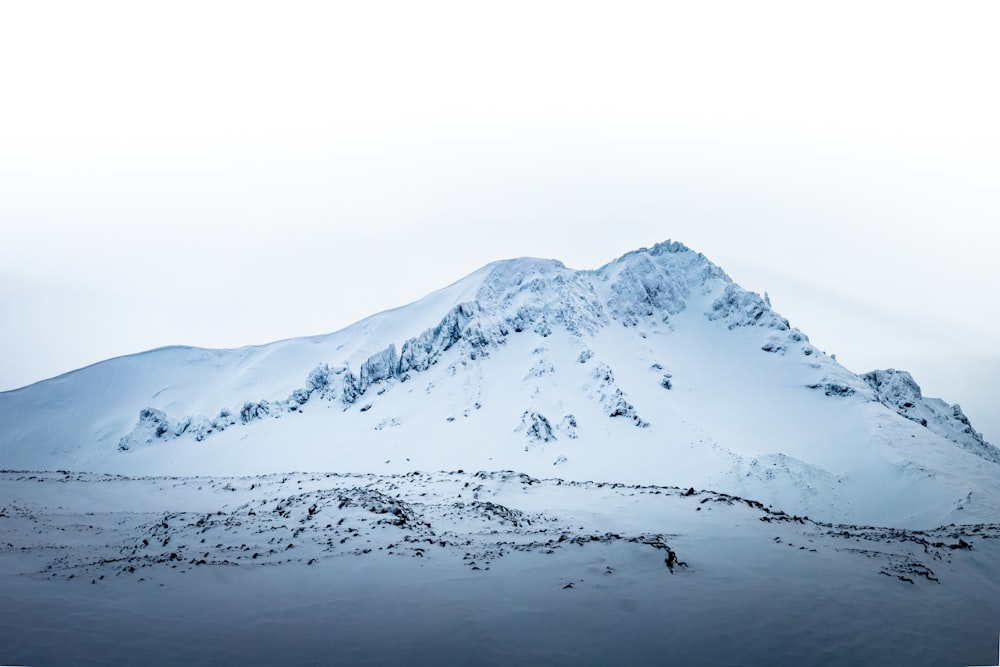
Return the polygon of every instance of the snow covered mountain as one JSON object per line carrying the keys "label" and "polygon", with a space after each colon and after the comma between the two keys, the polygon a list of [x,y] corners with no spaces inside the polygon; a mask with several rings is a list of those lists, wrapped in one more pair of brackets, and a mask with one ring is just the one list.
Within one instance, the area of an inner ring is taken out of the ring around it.
{"label": "snow covered mountain", "polygon": [[628,254],[594,271],[574,271],[552,260],[522,259],[494,263],[414,304],[376,315],[333,334],[234,350],[166,348],[107,361],[0,396],[0,658],[13,664],[119,664],[245,664],[624,664],[982,664],[993,655],[1000,608],[1000,452],[975,431],[958,406],[924,396],[909,373],[890,369],[857,375],[817,348],[760,296],[741,288],[702,255],[670,242]]}
{"label": "snow covered mountain", "polygon": [[678,243],[668,242],[626,254],[595,271],[576,271],[555,260],[519,259],[493,263],[416,303],[372,316],[336,333],[232,350],[172,347],[114,359],[0,395],[0,469],[68,470],[137,475],[245,475],[300,470],[392,474],[420,470],[517,470],[536,477],[704,488],[749,497],[778,507],[830,521],[921,527],[990,521],[1000,514],[1000,451],[975,431],[958,406],[923,397],[912,376],[892,369],[857,375],[811,344],[808,337],[771,308],[767,298],[741,288],[707,258]]}

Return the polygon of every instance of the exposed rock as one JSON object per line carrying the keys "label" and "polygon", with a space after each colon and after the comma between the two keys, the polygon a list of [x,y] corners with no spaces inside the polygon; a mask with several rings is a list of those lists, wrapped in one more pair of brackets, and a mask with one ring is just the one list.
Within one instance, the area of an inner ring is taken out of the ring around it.
{"label": "exposed rock", "polygon": [[940,399],[923,397],[920,387],[908,372],[888,369],[872,371],[860,376],[873,390],[877,400],[900,415],[955,443],[964,449],[988,461],[1000,464],[1000,449],[985,441],[982,435],[973,429],[967,417],[958,404],[950,405]]}

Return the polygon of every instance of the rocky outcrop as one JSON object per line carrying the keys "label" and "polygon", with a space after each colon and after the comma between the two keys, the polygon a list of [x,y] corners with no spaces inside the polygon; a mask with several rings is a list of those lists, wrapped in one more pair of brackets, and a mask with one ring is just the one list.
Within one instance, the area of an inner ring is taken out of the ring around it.
{"label": "rocky outcrop", "polygon": [[891,369],[870,371],[860,377],[872,388],[878,401],[898,414],[927,428],[931,431],[955,443],[964,449],[982,458],[995,463],[1000,463],[1000,449],[985,441],[982,435],[974,429],[958,404],[950,405],[940,399],[923,397],[920,387],[908,372]]}
{"label": "rocky outcrop", "polygon": [[790,329],[789,322],[772,310],[770,306],[760,295],[743,289],[733,283],[728,283],[722,293],[712,304],[711,309],[706,313],[707,319],[721,321],[725,323],[729,329],[750,326],[758,326],[781,331],[786,331]]}
{"label": "rocky outcrop", "polygon": [[521,418],[521,423],[518,430],[524,432],[530,443],[536,442],[547,443],[556,440],[551,423],[545,416],[537,412],[531,411],[525,411]]}
{"label": "rocky outcrop", "polygon": [[601,405],[606,415],[613,418],[622,417],[633,421],[637,427],[645,428],[650,425],[638,415],[634,406],[630,403],[625,395],[617,385],[613,372],[606,364],[600,363],[592,372],[591,376],[596,381],[596,385],[592,389],[592,395]]}

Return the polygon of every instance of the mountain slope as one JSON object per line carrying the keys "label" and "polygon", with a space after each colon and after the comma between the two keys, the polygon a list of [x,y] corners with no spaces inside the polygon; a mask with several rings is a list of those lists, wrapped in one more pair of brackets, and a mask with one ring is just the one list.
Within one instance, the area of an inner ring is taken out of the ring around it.
{"label": "mountain slope", "polygon": [[720,268],[677,242],[631,252],[595,271],[575,271],[554,260],[522,259],[497,262],[418,302],[379,314],[333,334],[226,351],[171,347],[105,362],[0,396],[0,467],[11,469],[68,469],[135,474],[255,474],[284,470],[376,471],[514,469],[540,477],[716,488],[829,520],[922,526],[990,520],[1000,512],[1000,452],[976,433],[958,407],[923,397],[906,374],[882,370],[858,377],[816,348],[760,297],[737,286]]}

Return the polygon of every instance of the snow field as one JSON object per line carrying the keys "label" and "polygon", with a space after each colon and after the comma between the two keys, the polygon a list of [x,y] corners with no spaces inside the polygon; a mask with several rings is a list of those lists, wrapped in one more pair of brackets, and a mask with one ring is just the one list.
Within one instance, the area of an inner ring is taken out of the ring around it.
{"label": "snow field", "polygon": [[[665,656],[694,663],[731,664],[765,661],[831,664],[842,657],[932,665],[958,655],[971,664],[986,661],[994,649],[989,618],[997,618],[998,525],[921,532],[822,524],[766,510],[751,501],[709,492],[537,479],[514,473],[451,473],[391,476],[301,473],[233,478],[125,478],[94,475],[4,473],[0,478],[0,520],[3,530],[0,654],[8,661],[41,664],[126,662],[140,655],[151,664],[240,662],[244,664],[333,662],[422,664],[446,659],[501,664],[520,659],[542,664],[628,662],[657,665]],[[143,496],[137,507],[122,504]]]}

